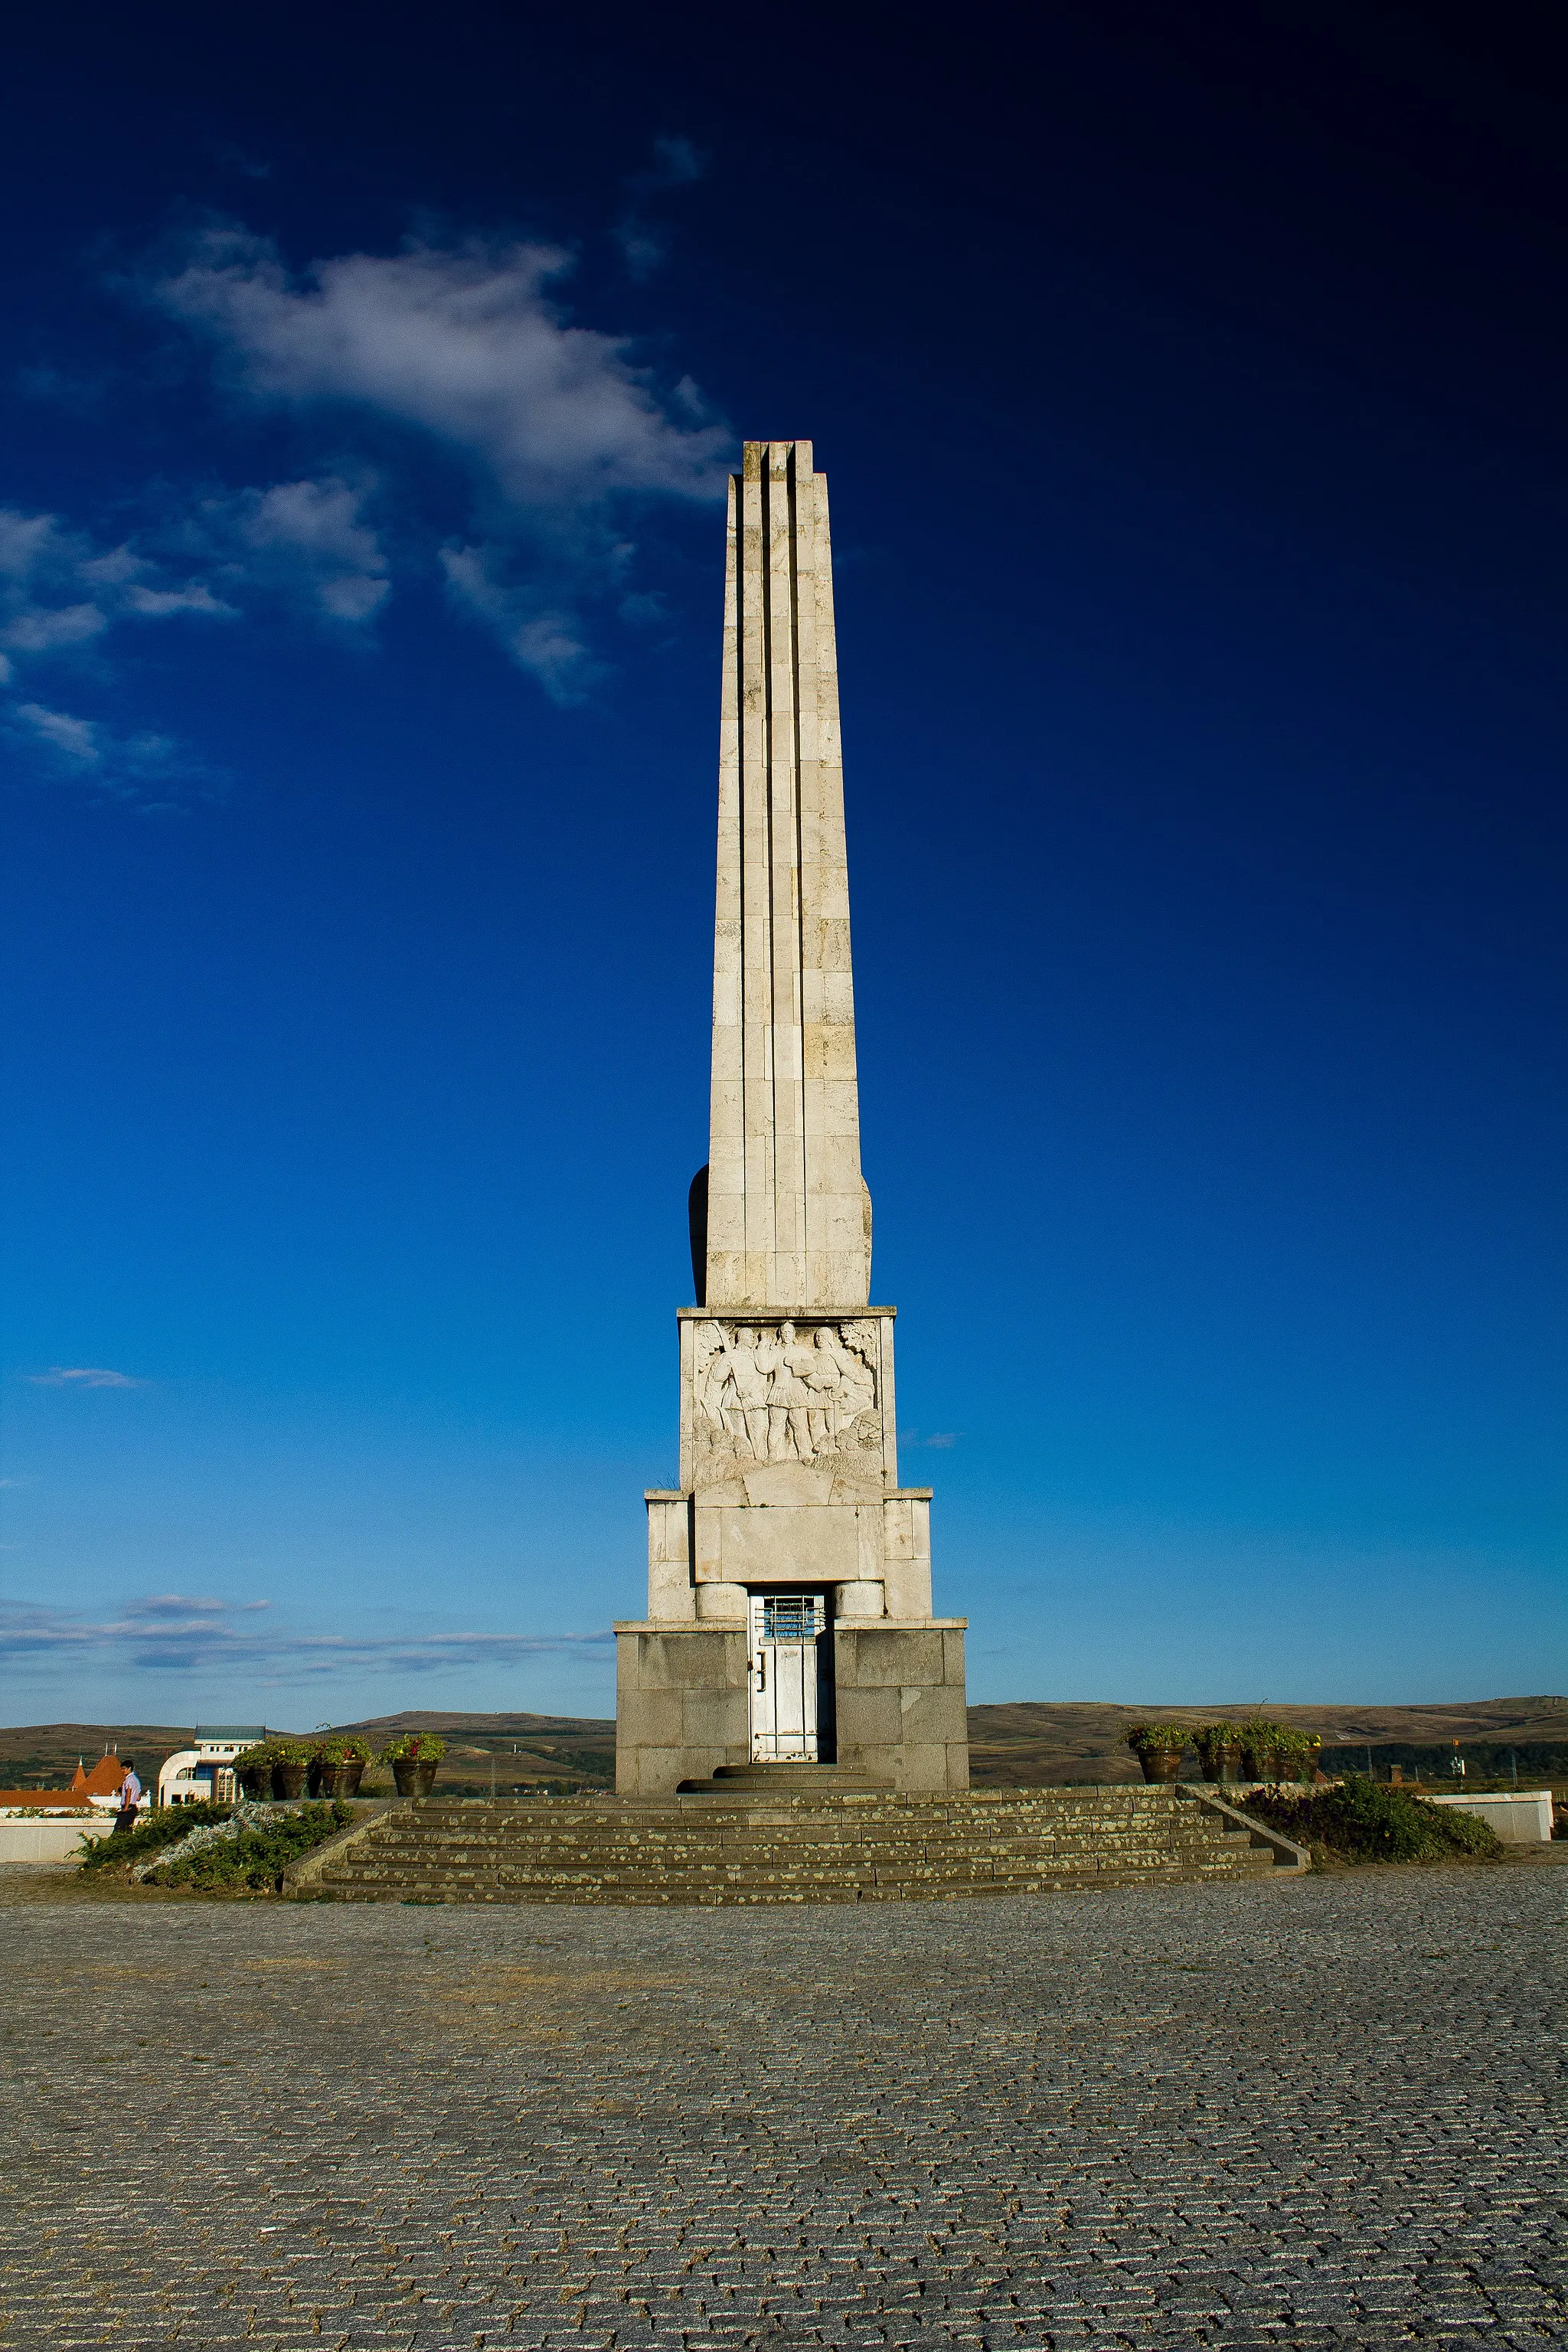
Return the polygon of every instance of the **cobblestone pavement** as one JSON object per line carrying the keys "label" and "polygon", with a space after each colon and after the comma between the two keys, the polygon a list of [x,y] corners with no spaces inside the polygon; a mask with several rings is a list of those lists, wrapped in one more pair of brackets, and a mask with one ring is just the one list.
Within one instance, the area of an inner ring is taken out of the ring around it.
{"label": "cobblestone pavement", "polygon": [[[765,1914],[42,1899],[5,1901],[4,2344],[9,2347],[1248,2347],[1538,2345],[1568,2341],[1568,2154],[1563,2144],[1568,1870],[1502,1866],[1355,1873],[1294,1882]],[[129,2218],[116,2165],[126,2151],[145,2187]]]}

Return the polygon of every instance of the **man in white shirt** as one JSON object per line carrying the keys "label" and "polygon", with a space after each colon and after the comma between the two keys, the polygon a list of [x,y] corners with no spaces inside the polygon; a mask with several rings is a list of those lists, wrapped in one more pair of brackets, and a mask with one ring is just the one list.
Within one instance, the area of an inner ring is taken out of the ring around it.
{"label": "man in white shirt", "polygon": [[116,1820],[115,1833],[127,1832],[134,1830],[142,1788],[132,1761],[126,1759],[127,1769],[120,1790],[121,1809]]}

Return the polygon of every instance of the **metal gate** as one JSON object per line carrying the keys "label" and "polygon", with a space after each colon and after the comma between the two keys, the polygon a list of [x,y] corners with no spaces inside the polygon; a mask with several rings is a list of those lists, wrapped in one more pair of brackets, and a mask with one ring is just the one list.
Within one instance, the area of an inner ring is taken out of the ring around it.
{"label": "metal gate", "polygon": [[820,1684],[826,1663],[826,1603],[821,1594],[754,1591],[751,1597],[750,1665],[751,1752],[753,1762],[818,1760],[820,1720],[827,1711],[819,1705]]}

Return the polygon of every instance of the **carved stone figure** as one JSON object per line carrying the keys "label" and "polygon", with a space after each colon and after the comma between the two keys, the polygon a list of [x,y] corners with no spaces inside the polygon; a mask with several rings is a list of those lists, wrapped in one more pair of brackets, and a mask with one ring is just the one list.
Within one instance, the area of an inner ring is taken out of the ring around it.
{"label": "carved stone figure", "polygon": [[807,1465],[880,1444],[876,1376],[870,1360],[878,1339],[874,1324],[784,1324],[774,1327],[730,1326],[715,1320],[700,1325],[694,1338],[694,1394],[699,1442],[705,1451],[754,1465],[795,1461]]}

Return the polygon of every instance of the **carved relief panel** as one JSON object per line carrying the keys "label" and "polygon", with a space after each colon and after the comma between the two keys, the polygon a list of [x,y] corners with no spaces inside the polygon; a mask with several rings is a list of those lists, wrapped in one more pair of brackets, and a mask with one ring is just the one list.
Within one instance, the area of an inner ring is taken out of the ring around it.
{"label": "carved relief panel", "polygon": [[695,1322],[691,1330],[690,1399],[693,1486],[700,1489],[744,1480],[762,1468],[792,1465],[880,1489],[884,1474],[880,1333],[874,1318],[756,1322],[716,1318]]}

